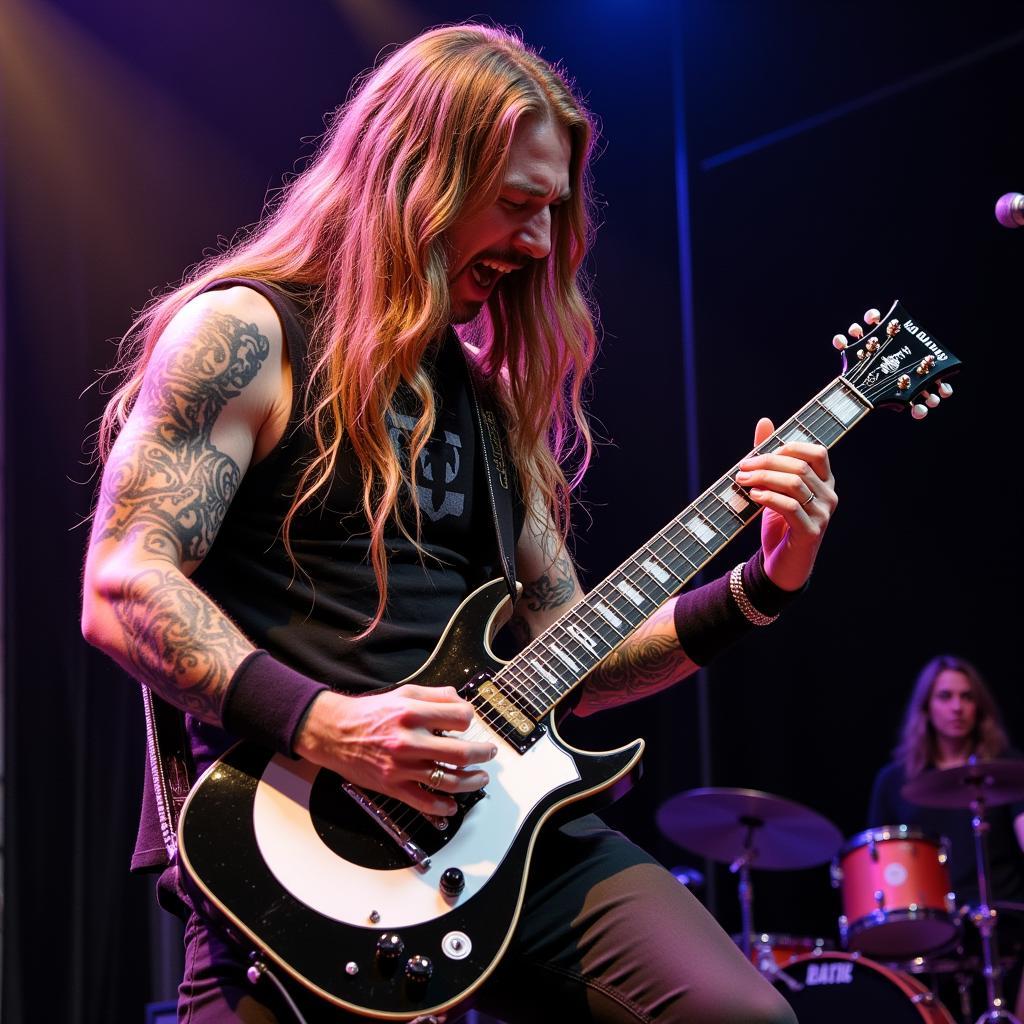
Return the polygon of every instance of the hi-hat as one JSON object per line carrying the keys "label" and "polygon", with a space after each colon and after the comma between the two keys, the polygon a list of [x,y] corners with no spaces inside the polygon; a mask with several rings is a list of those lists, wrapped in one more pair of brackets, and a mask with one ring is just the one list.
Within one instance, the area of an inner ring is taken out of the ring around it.
{"label": "hi-hat", "polygon": [[1024,798],[1024,760],[985,760],[946,769],[926,772],[907,782],[901,789],[901,795],[909,802],[928,807],[947,808],[970,808],[974,800],[981,796],[987,807],[997,806]]}
{"label": "hi-hat", "polygon": [[719,862],[731,863],[747,851],[749,841],[757,852],[752,866],[764,869],[795,869],[813,866],[830,860],[842,842],[842,834],[829,820],[807,807],[771,794],[749,789],[703,788],[683,792],[667,800],[657,811],[657,826],[666,837],[687,849]]}

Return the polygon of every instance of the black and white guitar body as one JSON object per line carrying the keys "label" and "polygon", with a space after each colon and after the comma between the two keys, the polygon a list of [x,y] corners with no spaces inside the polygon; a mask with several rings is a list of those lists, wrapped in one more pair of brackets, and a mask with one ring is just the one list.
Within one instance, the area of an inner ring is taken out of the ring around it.
{"label": "black and white guitar body", "polygon": [[459,813],[443,827],[396,801],[348,788],[337,775],[304,761],[273,755],[252,743],[238,743],[204,773],[186,803],[179,827],[179,856],[188,881],[221,914],[230,930],[324,999],[352,1011],[384,1019],[403,1019],[452,1007],[485,980],[502,956],[519,916],[532,851],[540,827],[560,809],[600,793],[611,800],[631,784],[644,748],[642,739],[612,752],[588,753],[569,747],[557,734],[554,711],[548,711],[525,739],[480,691],[480,684],[505,665],[494,657],[485,640],[509,594],[502,579],[481,586],[463,602],[427,664],[406,681],[422,685],[460,685],[479,712],[469,734],[475,739],[492,739],[499,755],[485,765],[491,780],[480,797],[461,798]]}
{"label": "black and white guitar body", "polygon": [[[203,774],[182,810],[178,831],[180,862],[196,894],[220,913],[237,936],[313,992],[336,1005],[369,1017],[398,1020],[445,1010],[465,999],[493,971],[516,926],[538,829],[561,809],[598,794],[614,795],[638,769],[643,741],[604,753],[585,753],[566,746],[555,730],[555,710],[578,685],[761,512],[739,481],[737,464],[508,663],[496,659],[486,642],[509,599],[503,580],[484,585],[463,601],[426,665],[406,681],[426,685],[456,685],[477,711],[464,737],[492,741],[500,753],[486,767],[491,780],[483,794],[459,798],[460,810],[450,821],[431,820],[396,800],[359,790],[332,773],[240,743]],[[844,371],[756,448],[757,453],[771,452],[789,442],[811,442],[830,447],[877,406],[909,407],[918,419],[953,392],[945,380],[960,362],[896,302],[884,316],[876,309],[832,343],[843,352]]]}

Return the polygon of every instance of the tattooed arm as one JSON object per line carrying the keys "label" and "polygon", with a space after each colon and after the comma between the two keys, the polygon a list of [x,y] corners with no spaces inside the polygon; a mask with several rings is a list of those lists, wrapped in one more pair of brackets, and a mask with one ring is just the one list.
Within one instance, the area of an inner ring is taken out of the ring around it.
{"label": "tattooed arm", "polygon": [[288,419],[291,382],[278,319],[269,301],[251,289],[238,287],[203,294],[190,302],[169,324],[154,348],[137,401],[114,446],[103,473],[84,576],[82,627],[85,637],[164,698],[204,721],[219,724],[224,694],[236,666],[254,648],[217,606],[188,580],[209,550],[247,467],[277,442]]}
{"label": "tattooed arm", "polygon": [[[694,672],[698,667],[680,647],[673,619],[674,601],[670,601],[587,676],[575,714],[583,716],[645,697],[664,689]],[[523,529],[517,548],[517,571],[523,583],[523,591],[515,607],[509,626],[519,644],[525,645],[584,597],[569,554],[559,542],[548,520],[534,510]]]}

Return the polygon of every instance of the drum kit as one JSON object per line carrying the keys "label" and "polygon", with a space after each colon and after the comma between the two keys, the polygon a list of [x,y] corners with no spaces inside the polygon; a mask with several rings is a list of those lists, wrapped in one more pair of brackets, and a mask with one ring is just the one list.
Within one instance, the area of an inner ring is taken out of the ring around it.
{"label": "drum kit", "polygon": [[[872,1018],[888,1024],[957,1024],[938,996],[938,978],[954,977],[962,1024],[971,1024],[970,986],[977,975],[984,980],[986,1007],[976,1023],[1003,1021],[1022,1024],[1006,1007],[1002,982],[1007,964],[999,955],[987,841],[987,809],[1024,798],[1024,761],[970,761],[965,766],[925,773],[903,786],[903,798],[920,806],[970,810],[975,844],[979,899],[977,905],[957,909],[950,887],[946,841],[905,824],[881,826],[864,831],[843,843],[840,831],[822,815],[798,803],[752,789],[699,788],[676,795],[660,806],[657,825],[667,838],[690,851],[728,866],[737,877],[742,930],[737,940],[745,955],[791,1002],[802,1024],[861,1022]],[[833,886],[841,891],[842,909],[838,928],[842,951],[827,940],[755,932],[752,870],[802,869],[830,863]],[[964,956],[962,941],[969,923],[980,937],[981,956]]]}

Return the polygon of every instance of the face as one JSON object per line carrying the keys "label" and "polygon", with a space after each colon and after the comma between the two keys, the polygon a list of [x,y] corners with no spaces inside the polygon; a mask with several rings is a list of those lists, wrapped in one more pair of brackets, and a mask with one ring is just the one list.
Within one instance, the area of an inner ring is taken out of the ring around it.
{"label": "face", "polygon": [[544,259],[550,253],[552,209],[570,197],[569,168],[571,145],[568,130],[547,118],[529,117],[520,120],[512,137],[505,177],[496,201],[487,208],[458,220],[446,234],[451,253],[449,277],[453,322],[462,323],[474,318],[493,291],[507,274],[518,272],[532,260]]}
{"label": "face", "polygon": [[973,732],[977,716],[977,706],[970,681],[961,671],[947,668],[939,674],[934,682],[928,704],[928,713],[931,723],[937,734],[951,740],[963,740]]}

